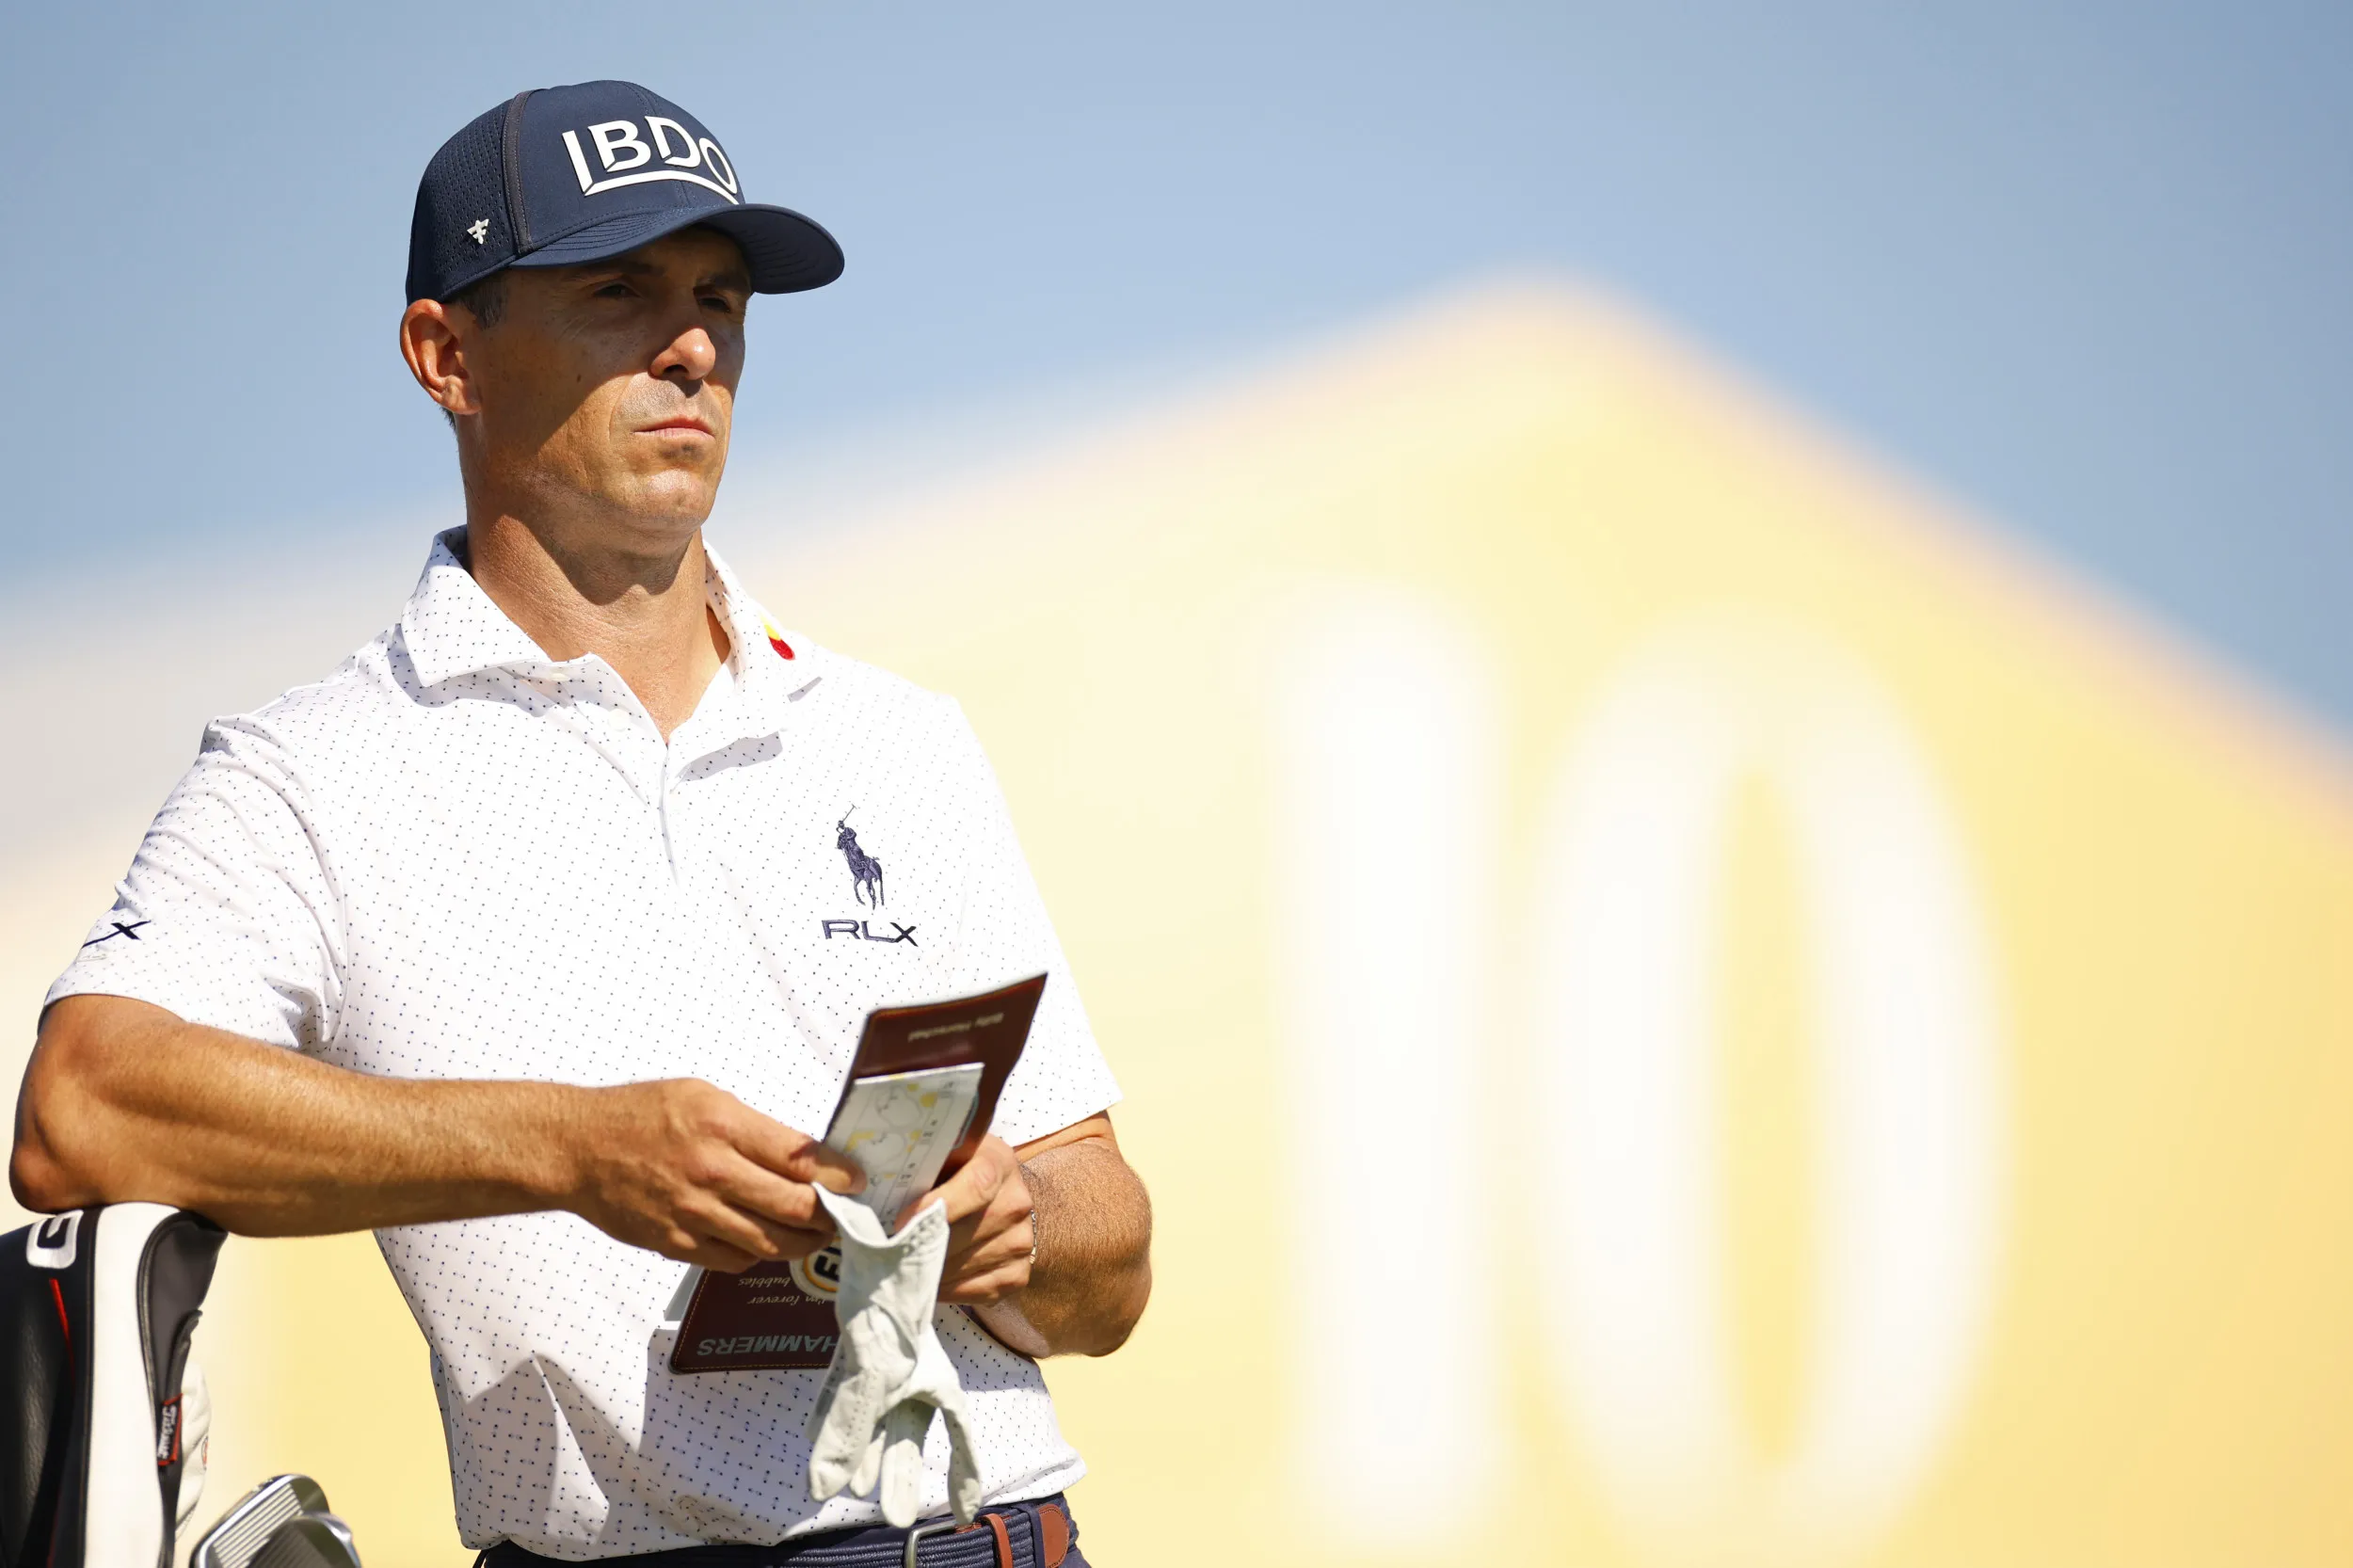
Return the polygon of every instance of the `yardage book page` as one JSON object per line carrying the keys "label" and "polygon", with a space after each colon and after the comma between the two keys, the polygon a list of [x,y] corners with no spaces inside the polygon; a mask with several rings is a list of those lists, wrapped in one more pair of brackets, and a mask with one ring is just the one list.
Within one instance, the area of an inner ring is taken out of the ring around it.
{"label": "yardage book page", "polygon": [[976,1107],[984,1068],[977,1063],[851,1080],[824,1142],[856,1160],[867,1176],[868,1187],[857,1198],[878,1216],[886,1231],[895,1231],[904,1207],[935,1186],[950,1153],[964,1137]]}

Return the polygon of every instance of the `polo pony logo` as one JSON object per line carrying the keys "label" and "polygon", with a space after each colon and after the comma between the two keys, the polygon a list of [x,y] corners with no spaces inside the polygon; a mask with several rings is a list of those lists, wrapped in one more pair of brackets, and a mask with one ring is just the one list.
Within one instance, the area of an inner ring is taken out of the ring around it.
{"label": "polo pony logo", "polygon": [[883,867],[879,861],[864,851],[857,841],[856,831],[847,827],[847,816],[856,809],[854,805],[838,822],[837,844],[842,853],[854,881],[854,893],[859,903],[878,908],[884,905]]}

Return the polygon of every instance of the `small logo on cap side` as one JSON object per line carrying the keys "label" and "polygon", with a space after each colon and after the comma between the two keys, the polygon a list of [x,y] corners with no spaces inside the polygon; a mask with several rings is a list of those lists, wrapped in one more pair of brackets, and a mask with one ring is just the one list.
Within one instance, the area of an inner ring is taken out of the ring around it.
{"label": "small logo on cap side", "polygon": [[489,221],[487,217],[479,219],[467,227],[467,232],[478,246],[486,245]]}
{"label": "small logo on cap side", "polygon": [[[730,162],[713,139],[706,136],[698,138],[676,120],[651,114],[642,121],[646,135],[640,136],[640,120],[617,120],[586,126],[586,135],[594,143],[603,177],[593,173],[578,131],[567,130],[561,133],[584,196],[655,181],[679,181],[703,186],[732,203],[740,203],[740,184]],[[662,167],[652,167],[658,154]]]}

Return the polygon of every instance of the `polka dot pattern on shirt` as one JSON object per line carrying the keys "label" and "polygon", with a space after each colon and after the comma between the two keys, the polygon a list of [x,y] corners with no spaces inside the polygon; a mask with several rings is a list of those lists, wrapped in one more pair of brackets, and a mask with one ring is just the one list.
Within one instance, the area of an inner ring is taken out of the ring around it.
{"label": "polka dot pattern on shirt", "polygon": [[[1000,1102],[993,1130],[1016,1144],[1078,1122],[1117,1099],[981,746],[954,703],[783,631],[792,660],[774,649],[761,610],[712,554],[708,596],[734,645],[726,672],[666,744],[634,695],[600,657],[552,662],[476,585],[443,535],[401,620],[323,681],[208,728],[199,758],[166,803],[83,952],[49,994],[117,993],[362,1072],[417,1078],[543,1079],[587,1084],[701,1077],[794,1128],[823,1130],[869,1010],[1050,976],[1027,1049]],[[461,1536],[475,1547],[504,1539],[571,1561],[721,1541],[767,1542],[879,1519],[869,1500],[808,1501],[803,1426],[822,1372],[670,1373],[664,1312],[683,1266],[615,1240],[571,1214],[555,1212],[387,1229],[378,1241],[425,1335],[450,1445]],[[964,1380],[991,1499],[1046,1496],[1081,1476],[1035,1364],[1004,1349],[958,1311],[941,1313],[940,1334]],[[926,1451],[925,1512],[946,1509],[946,1448],[938,1429]],[[871,882],[856,874],[850,843],[877,869]]]}

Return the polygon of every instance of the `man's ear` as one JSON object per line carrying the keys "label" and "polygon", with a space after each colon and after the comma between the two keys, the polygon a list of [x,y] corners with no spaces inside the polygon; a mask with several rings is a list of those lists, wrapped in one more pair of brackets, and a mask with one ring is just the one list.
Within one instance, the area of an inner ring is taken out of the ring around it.
{"label": "man's ear", "polygon": [[452,307],[440,301],[426,299],[411,302],[401,317],[399,332],[402,354],[418,383],[440,408],[453,415],[480,413],[481,406],[466,356],[472,338],[478,329],[462,307]]}

